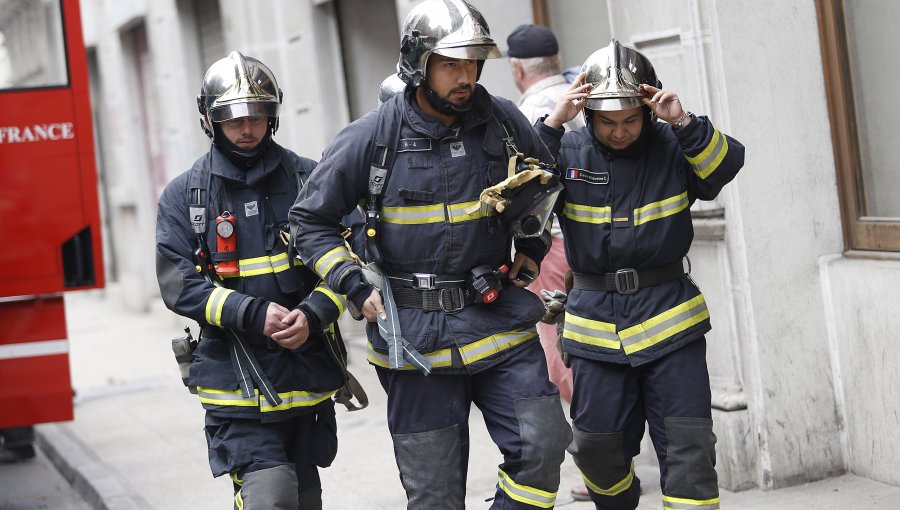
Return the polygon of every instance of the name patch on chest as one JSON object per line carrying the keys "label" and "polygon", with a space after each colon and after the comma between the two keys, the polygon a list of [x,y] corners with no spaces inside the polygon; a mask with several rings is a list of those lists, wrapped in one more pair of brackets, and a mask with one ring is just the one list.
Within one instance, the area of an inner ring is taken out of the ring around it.
{"label": "name patch on chest", "polygon": [[406,138],[399,140],[397,152],[416,152],[431,151],[431,139],[425,138]]}
{"label": "name patch on chest", "polygon": [[463,142],[459,141],[460,142],[454,142],[449,144],[451,157],[462,157],[466,155],[465,148]]}
{"label": "name patch on chest", "polygon": [[568,168],[566,172],[566,180],[573,180],[582,181],[589,184],[598,185],[605,185],[609,184],[609,172],[591,172],[583,169],[573,168]]}
{"label": "name patch on chest", "polygon": [[254,216],[259,214],[257,201],[253,201],[244,204],[245,212],[245,217],[249,217]]}

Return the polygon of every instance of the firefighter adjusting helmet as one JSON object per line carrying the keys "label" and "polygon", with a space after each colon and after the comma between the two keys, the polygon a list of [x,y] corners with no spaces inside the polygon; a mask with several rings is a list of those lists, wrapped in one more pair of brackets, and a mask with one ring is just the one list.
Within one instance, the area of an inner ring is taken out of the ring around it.
{"label": "firefighter adjusting helmet", "polygon": [[397,67],[400,77],[406,82],[417,88],[425,82],[426,66],[431,54],[436,53],[450,58],[479,60],[479,71],[484,60],[503,56],[490,34],[488,25],[481,13],[473,6],[462,0],[425,0],[414,7],[407,16],[403,24],[400,57]]}
{"label": "firefighter adjusting helmet", "polygon": [[213,140],[215,136],[214,123],[242,117],[264,115],[268,117],[271,133],[276,132],[278,125],[278,114],[283,95],[271,70],[257,59],[245,56],[237,51],[232,51],[228,56],[215,62],[205,74],[197,100],[203,130]]}
{"label": "firefighter adjusting helmet", "polygon": [[581,71],[586,73],[586,82],[592,84],[586,100],[584,115],[589,124],[591,114],[588,110],[613,111],[624,110],[642,106],[640,88],[640,84],[649,84],[657,87],[661,86],[651,63],[647,58],[635,49],[622,45],[614,38],[607,47],[602,48],[591,54],[581,67]]}

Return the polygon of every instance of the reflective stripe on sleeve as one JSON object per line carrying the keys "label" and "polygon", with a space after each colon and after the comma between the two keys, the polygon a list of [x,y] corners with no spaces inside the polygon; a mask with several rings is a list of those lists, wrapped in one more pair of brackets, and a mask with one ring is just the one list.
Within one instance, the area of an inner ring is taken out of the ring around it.
{"label": "reflective stripe on sleeve", "polygon": [[318,292],[324,295],[330,299],[335,305],[338,308],[339,312],[338,316],[342,315],[346,307],[346,300],[342,296],[337,294],[330,289],[327,285],[323,283],[319,283],[319,284],[312,292]]}
{"label": "reflective stripe on sleeve", "polygon": [[626,354],[630,354],[652,346],[709,318],[709,314],[704,298],[701,294],[641,323],[618,332]]}
{"label": "reflective stripe on sleeve", "polygon": [[611,207],[607,206],[603,207],[597,207],[565,202],[563,210],[563,215],[572,220],[577,222],[597,224],[608,223],[611,221]]}
{"label": "reflective stripe on sleeve", "polygon": [[539,508],[553,508],[556,501],[557,493],[542,490],[532,487],[516,483],[513,479],[501,469],[498,469],[498,476],[499,480],[498,485],[510,498],[521,503]]}
{"label": "reflective stripe on sleeve", "polygon": [[314,266],[315,272],[323,278],[325,278],[329,271],[340,262],[353,260],[349,252],[345,246],[337,246],[327,252],[315,262]]}
{"label": "reflective stripe on sleeve", "polygon": [[220,287],[215,287],[207,299],[205,312],[207,322],[218,327],[222,325],[221,318],[225,303],[229,294],[233,293],[233,290]]}
{"label": "reflective stripe on sleeve", "polygon": [[563,337],[576,342],[594,346],[601,347],[618,351],[621,347],[621,343],[617,334],[615,324],[579,317],[567,311],[565,317]]}
{"label": "reflective stripe on sleeve", "polygon": [[718,168],[727,153],[728,149],[727,138],[714,128],[714,132],[711,140],[707,147],[698,155],[693,157],[685,156],[689,163],[693,166],[693,170],[701,179],[705,179]]}
{"label": "reflective stripe on sleeve", "polygon": [[704,500],[697,500],[686,498],[679,498],[663,495],[663,506],[664,510],[718,510],[720,507],[720,498],[718,497]]}
{"label": "reflective stripe on sleeve", "polygon": [[634,210],[634,222],[635,226],[654,220],[673,215],[687,208],[689,203],[687,192],[659,201],[648,204]]}

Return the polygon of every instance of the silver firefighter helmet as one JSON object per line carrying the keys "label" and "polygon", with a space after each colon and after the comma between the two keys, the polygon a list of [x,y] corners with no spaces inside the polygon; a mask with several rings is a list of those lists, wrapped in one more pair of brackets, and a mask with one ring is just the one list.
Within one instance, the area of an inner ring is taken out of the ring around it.
{"label": "silver firefighter helmet", "polygon": [[462,0],[425,0],[414,7],[405,19],[401,33],[401,47],[398,68],[400,76],[405,82],[417,87],[425,83],[426,63],[433,52],[447,57],[461,59],[483,60],[500,57],[501,53],[495,42],[491,37],[488,25],[481,13],[473,6]]}
{"label": "silver firefighter helmet", "polygon": [[[640,88],[641,84],[659,86],[655,71],[650,61],[642,54],[634,49],[620,44],[617,40],[613,39],[608,46],[598,50],[589,56],[582,66],[580,71],[586,73],[586,81],[592,85],[587,97],[586,109],[606,111],[623,110],[642,106]],[[585,111],[586,118],[591,113]]]}
{"label": "silver firefighter helmet", "polygon": [[378,99],[379,101],[379,105],[385,103],[394,96],[403,92],[407,84],[400,78],[398,74],[394,73],[384,79],[380,86]]}
{"label": "silver firefighter helmet", "polygon": [[240,117],[263,115],[268,116],[272,134],[277,130],[279,109],[283,95],[271,70],[264,64],[255,58],[246,56],[237,51],[232,51],[228,56],[215,62],[205,74],[197,100],[202,128],[212,140],[216,134],[212,124]]}

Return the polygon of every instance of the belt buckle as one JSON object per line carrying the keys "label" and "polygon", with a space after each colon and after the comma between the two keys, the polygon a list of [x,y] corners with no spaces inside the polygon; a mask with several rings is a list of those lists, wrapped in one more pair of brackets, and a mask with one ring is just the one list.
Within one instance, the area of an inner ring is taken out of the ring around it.
{"label": "belt buckle", "polygon": [[445,307],[445,296],[451,300],[451,304],[452,306],[453,291],[461,291],[464,289],[452,288],[445,288],[441,289],[438,289],[439,293],[439,297],[438,302],[441,310],[447,314],[456,314],[463,310],[465,306],[465,294],[461,295],[459,301],[459,305],[451,308]]}
{"label": "belt buckle", "polygon": [[436,276],[435,274],[417,273],[413,273],[413,288],[420,290],[431,290],[435,289],[435,280]]}
{"label": "belt buckle", "polygon": [[625,294],[634,294],[639,288],[639,280],[637,270],[632,268],[624,268],[615,272],[615,286],[618,293]]}

